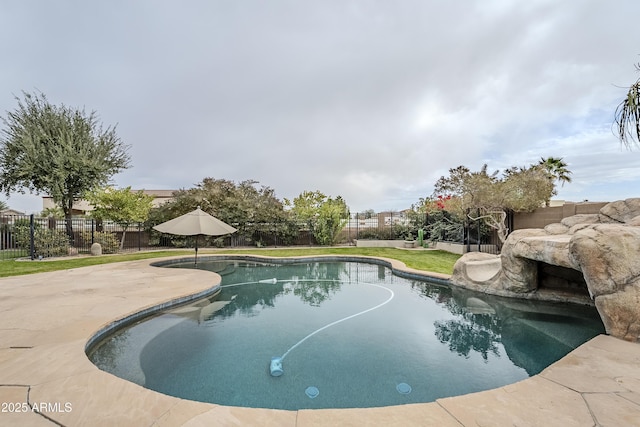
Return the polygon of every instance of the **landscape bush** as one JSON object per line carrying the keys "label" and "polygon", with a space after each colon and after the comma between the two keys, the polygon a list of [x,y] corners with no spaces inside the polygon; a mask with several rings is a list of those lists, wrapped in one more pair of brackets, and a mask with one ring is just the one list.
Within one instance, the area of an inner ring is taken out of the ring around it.
{"label": "landscape bush", "polygon": [[[37,257],[65,256],[69,254],[70,246],[68,236],[64,230],[43,228],[38,224],[34,224],[34,255]],[[15,240],[18,247],[26,250],[30,250],[30,229],[29,220],[24,221],[17,221],[14,225]]]}
{"label": "landscape bush", "polygon": [[[93,231],[93,243],[99,243],[101,246],[103,254],[113,254],[118,252],[119,248],[119,243],[117,238],[115,234],[110,232]],[[91,232],[86,231],[81,234],[82,239],[85,243],[88,246],[92,244]]]}

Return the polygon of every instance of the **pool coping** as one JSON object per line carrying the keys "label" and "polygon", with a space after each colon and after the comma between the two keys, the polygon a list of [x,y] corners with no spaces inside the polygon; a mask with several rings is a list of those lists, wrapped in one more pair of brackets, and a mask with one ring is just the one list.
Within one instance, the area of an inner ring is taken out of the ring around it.
{"label": "pool coping", "polygon": [[[141,311],[152,312],[161,306],[166,308],[214,291],[221,281],[217,274],[201,270],[157,268],[155,264],[193,257],[176,256],[153,260],[132,261],[0,279],[0,393],[5,411],[0,408],[0,425],[144,425],[165,426],[188,425],[266,425],[289,426],[356,425],[438,425],[449,426],[494,425],[640,425],[640,345],[601,335],[582,345],[538,375],[514,384],[482,392],[436,400],[436,402],[375,408],[301,410],[291,411],[233,407],[190,401],[160,394],[101,371],[88,360],[85,351],[98,332],[104,334],[118,322],[131,322]],[[348,260],[369,262],[388,266],[396,274],[404,277],[447,282],[449,276],[412,269],[394,259],[360,256],[313,255],[304,257],[276,258],[281,262],[298,262],[302,260]],[[267,256],[235,254],[231,255],[208,255],[199,259],[224,257],[252,261],[269,261],[275,259]]]}

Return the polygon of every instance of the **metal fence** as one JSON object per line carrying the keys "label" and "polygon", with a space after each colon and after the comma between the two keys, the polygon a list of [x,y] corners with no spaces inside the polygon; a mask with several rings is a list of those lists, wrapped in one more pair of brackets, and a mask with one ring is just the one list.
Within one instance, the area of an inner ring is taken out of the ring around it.
{"label": "metal fence", "polygon": [[94,219],[74,218],[69,221],[50,217],[37,217],[33,215],[26,215],[22,216],[13,215],[9,216],[0,216],[0,258],[5,259],[28,257],[34,259],[90,252],[92,243],[100,243],[102,247],[102,253],[116,253],[120,251],[140,250],[149,247],[149,233],[144,231],[144,224],[134,224],[126,228],[115,223],[98,221]]}
{"label": "metal fence", "polygon": [[[103,254],[140,250],[191,247],[195,244],[194,237],[166,235],[153,230],[150,224],[135,224],[125,228],[117,223],[86,218],[72,218],[69,223],[64,219],[37,217],[33,215],[0,216],[0,259],[11,259],[25,257],[33,259],[80,254],[90,254],[92,243],[100,243]],[[479,221],[460,222],[446,212],[434,214],[421,214],[413,212],[393,212],[371,213],[351,215],[336,236],[335,244],[354,245],[356,240],[382,240],[417,239],[421,236],[424,241],[434,240],[466,245],[465,251],[500,252],[500,243],[495,232]],[[199,247],[266,247],[313,246],[318,244],[311,228],[305,223],[286,223],[234,224],[239,232],[223,237],[200,236]]]}
{"label": "metal fence", "polygon": [[[407,212],[359,213],[351,216],[343,231],[343,240],[351,243],[355,240],[381,240],[416,239],[420,234],[425,242],[438,241],[463,245],[463,252],[475,251],[500,254],[501,242],[495,230],[487,226],[483,220],[460,219],[445,211],[440,211],[431,214],[408,211]],[[507,218],[507,227],[512,230],[513,215],[509,214]]]}
{"label": "metal fence", "polygon": [[[434,215],[412,212],[407,213],[399,212],[384,212],[380,213],[355,214],[351,217],[345,227],[348,235],[354,239],[377,240],[416,239],[421,229],[425,240],[436,239],[446,241],[461,242],[463,238],[463,224],[458,224],[451,220],[451,215],[445,212],[438,215]],[[437,226],[446,222],[446,226]]]}
{"label": "metal fence", "polygon": [[[114,222],[79,217],[71,219],[68,226],[67,220],[48,217],[37,217],[33,215],[0,216],[0,259],[30,258],[34,259],[81,254],[90,254],[93,243],[99,243],[103,254],[143,250],[194,247],[195,237],[163,234],[153,230],[151,224],[137,223],[126,228]],[[200,247],[253,247],[312,246],[317,244],[315,237],[305,224],[288,223],[279,224],[233,224],[238,227],[238,232],[228,236],[219,237],[211,236],[200,236],[198,242]]]}

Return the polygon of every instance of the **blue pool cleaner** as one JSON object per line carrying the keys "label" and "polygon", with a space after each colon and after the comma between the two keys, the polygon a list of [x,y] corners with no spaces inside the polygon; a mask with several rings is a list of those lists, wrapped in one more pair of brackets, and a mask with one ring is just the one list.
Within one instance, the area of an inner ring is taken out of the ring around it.
{"label": "blue pool cleaner", "polygon": [[308,339],[314,335],[330,327],[368,312],[372,311],[385,305],[393,299],[395,295],[393,291],[387,287],[376,284],[366,283],[359,282],[359,283],[380,288],[387,290],[390,294],[389,298],[380,304],[352,315],[343,318],[326,325],[314,331],[303,338],[286,351],[281,357],[272,357],[270,367],[271,376],[281,376],[283,373],[282,362],[289,353]]}
{"label": "blue pool cleaner", "polygon": [[270,374],[275,377],[280,377],[283,373],[282,362],[282,358],[280,357],[272,357],[270,365]]}

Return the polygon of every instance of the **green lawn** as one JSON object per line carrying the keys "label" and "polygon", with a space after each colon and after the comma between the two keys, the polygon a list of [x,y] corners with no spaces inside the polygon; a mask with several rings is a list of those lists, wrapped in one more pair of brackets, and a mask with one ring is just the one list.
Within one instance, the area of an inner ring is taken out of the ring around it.
{"label": "green lawn", "polygon": [[[198,252],[201,256],[209,254],[253,254],[274,257],[284,257],[327,254],[334,255],[354,255],[375,256],[396,259],[403,262],[409,267],[421,270],[447,274],[451,274],[453,266],[459,255],[441,251],[416,251],[388,248],[357,248],[353,247],[337,248],[325,248],[320,247],[316,248],[255,249],[228,249],[222,250],[202,249]],[[169,251],[136,252],[128,254],[108,255],[93,257],[77,257],[66,259],[46,261],[22,261],[10,260],[0,261],[0,277],[14,276],[82,267],[101,264],[178,255],[193,256],[193,251],[173,250]]]}
{"label": "green lawn", "polygon": [[443,251],[429,251],[407,250],[391,248],[368,248],[345,247],[341,248],[297,248],[275,249],[249,249],[227,250],[216,251],[216,253],[243,253],[277,257],[283,257],[311,255],[354,255],[373,256],[391,258],[404,262],[409,267],[421,270],[447,274],[451,274],[453,270],[453,266],[460,256],[458,255]]}

